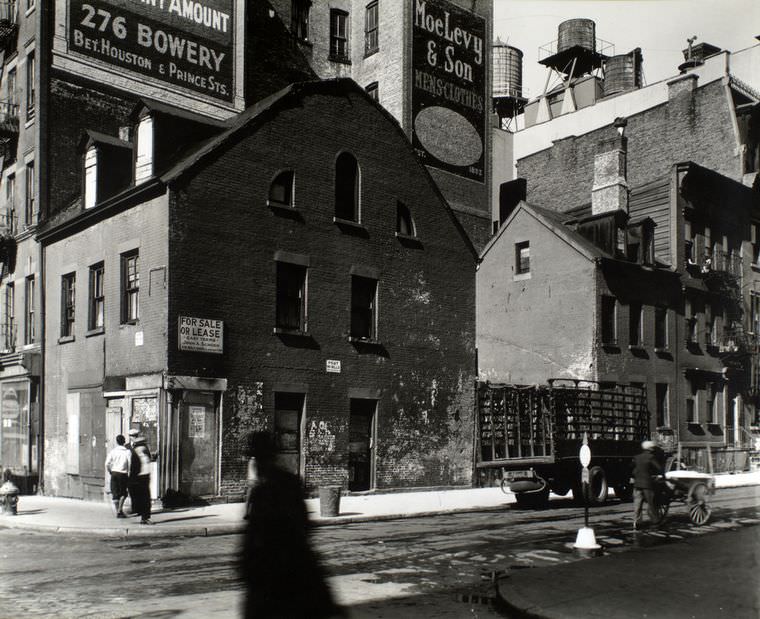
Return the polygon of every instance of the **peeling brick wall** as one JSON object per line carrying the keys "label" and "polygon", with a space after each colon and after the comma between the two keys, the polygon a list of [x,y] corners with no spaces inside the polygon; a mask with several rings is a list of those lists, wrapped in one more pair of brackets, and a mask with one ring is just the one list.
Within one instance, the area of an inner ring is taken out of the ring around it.
{"label": "peeling brick wall", "polygon": [[[738,152],[726,87],[719,80],[691,91],[678,83],[671,87],[671,98],[667,103],[628,117],[626,131],[628,149],[627,162],[627,178],[629,187],[636,187],[667,175],[672,165],[679,162],[692,161],[741,182],[741,159]],[[607,126],[579,136],[572,136],[556,141],[553,147],[520,159],[517,163],[517,176],[527,178],[528,202],[561,212],[591,201],[594,157],[598,152],[598,143],[617,135],[613,127]]]}
{"label": "peeling brick wall", "polygon": [[[349,398],[377,398],[376,488],[471,484],[472,474],[472,423],[474,366],[474,257],[407,143],[391,122],[360,93],[328,90],[288,102],[255,131],[246,130],[173,188],[175,200],[170,217],[170,325],[175,325],[178,314],[225,320],[224,355],[177,352],[176,329],[169,328],[169,373],[223,376],[229,380],[223,403],[222,491],[232,493],[242,489],[245,434],[254,428],[272,427],[275,391],[299,391],[305,394],[305,418],[302,423],[306,486],[312,491],[323,484],[347,485]],[[311,338],[286,339],[272,333],[275,322],[275,252],[281,250],[308,256],[308,328]],[[348,342],[350,310],[350,269],[354,264],[379,270],[379,348],[362,349]],[[361,221],[367,234],[346,233],[333,223],[333,180],[335,156],[345,148],[357,157],[361,170]],[[267,206],[268,187],[277,172],[286,168],[295,170],[295,213],[284,214]],[[396,200],[403,200],[412,210],[420,246],[403,245],[395,236]],[[341,373],[326,373],[327,359],[341,361]]]}

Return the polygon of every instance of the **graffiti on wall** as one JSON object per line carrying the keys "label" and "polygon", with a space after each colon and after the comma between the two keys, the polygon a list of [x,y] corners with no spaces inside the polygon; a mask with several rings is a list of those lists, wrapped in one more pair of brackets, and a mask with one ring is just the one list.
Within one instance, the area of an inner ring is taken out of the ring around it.
{"label": "graffiti on wall", "polygon": [[312,420],[310,424],[308,433],[310,450],[317,452],[333,452],[335,449],[335,433],[329,427],[328,423],[324,420],[320,421]]}

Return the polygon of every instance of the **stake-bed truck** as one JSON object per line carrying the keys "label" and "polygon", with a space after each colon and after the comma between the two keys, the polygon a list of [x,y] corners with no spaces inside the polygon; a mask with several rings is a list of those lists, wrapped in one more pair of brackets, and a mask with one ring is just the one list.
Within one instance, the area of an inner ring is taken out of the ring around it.
{"label": "stake-bed truck", "polygon": [[593,504],[604,503],[610,486],[619,498],[627,501],[633,492],[630,483],[632,459],[640,450],[640,443],[649,435],[649,416],[645,389],[633,386],[609,387],[598,383],[569,379],[550,379],[547,385],[527,385],[478,383],[477,448],[477,467],[482,477],[501,477],[502,489],[508,488],[515,493],[518,505],[538,507],[546,503],[550,491],[563,496],[572,490],[575,499],[582,499],[582,469],[579,459],[579,452],[585,433],[592,455],[589,470],[589,501]]}

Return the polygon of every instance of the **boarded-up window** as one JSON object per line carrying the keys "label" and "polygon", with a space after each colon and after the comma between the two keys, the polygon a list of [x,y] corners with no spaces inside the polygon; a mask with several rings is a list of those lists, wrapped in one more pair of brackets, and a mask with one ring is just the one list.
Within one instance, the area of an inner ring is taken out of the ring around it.
{"label": "boarded-up window", "polygon": [[153,150],[154,152],[153,139],[154,130],[153,123],[153,119],[149,116],[145,116],[140,122],[137,129],[137,150],[135,174],[135,183],[138,184],[150,178],[153,174]]}
{"label": "boarded-up window", "polygon": [[80,394],[76,392],[74,393],[68,393],[66,397],[67,427],[66,472],[70,474],[79,474],[79,447],[80,439],[79,418],[80,412],[79,408],[80,404],[79,400]]}

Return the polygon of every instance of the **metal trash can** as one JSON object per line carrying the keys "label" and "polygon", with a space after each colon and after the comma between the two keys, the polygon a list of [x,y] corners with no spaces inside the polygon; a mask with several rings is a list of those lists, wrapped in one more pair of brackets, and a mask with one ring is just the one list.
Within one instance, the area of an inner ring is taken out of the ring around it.
{"label": "metal trash can", "polygon": [[335,517],[339,515],[340,509],[341,486],[327,486],[319,488],[320,512],[320,517]]}

